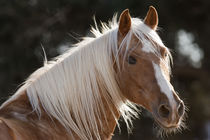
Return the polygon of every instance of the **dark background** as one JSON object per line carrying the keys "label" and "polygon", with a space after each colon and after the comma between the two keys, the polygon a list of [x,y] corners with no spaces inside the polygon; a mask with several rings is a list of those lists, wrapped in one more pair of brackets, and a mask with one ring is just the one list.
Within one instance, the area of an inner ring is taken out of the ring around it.
{"label": "dark background", "polygon": [[89,33],[90,27],[93,22],[92,18],[95,14],[97,21],[106,21],[111,18],[115,12],[121,13],[125,8],[129,8],[132,16],[144,17],[150,5],[155,6],[159,14],[160,25],[161,29],[159,33],[165,44],[171,49],[174,60],[172,83],[189,108],[187,123],[188,128],[180,133],[171,135],[167,137],[161,138],[156,136],[156,132],[154,128],[153,121],[150,114],[143,110],[139,120],[134,121],[134,126],[133,133],[128,136],[123,121],[121,124],[121,134],[119,135],[117,130],[113,140],[140,140],[161,139],[180,140],[184,139],[193,140],[210,140],[210,45],[210,0],[131,0],[127,1],[119,0],[1,0],[0,3],[0,98],[0,103],[6,100],[8,96],[13,94],[17,88],[33,71],[42,66],[43,62],[43,55],[42,46],[44,47],[47,54],[48,59],[52,58],[60,54],[67,49],[70,44],[78,42],[73,38],[79,38],[85,36]]}

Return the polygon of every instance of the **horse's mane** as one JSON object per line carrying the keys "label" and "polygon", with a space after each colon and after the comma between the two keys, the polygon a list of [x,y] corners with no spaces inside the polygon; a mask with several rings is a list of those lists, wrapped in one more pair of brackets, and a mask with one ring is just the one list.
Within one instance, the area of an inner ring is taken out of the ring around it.
{"label": "horse's mane", "polygon": [[[33,109],[41,116],[41,107],[51,116],[58,120],[68,131],[72,131],[78,135],[82,139],[91,139],[94,137],[100,139],[99,131],[101,127],[102,122],[100,122],[102,116],[106,118],[105,109],[102,103],[102,97],[107,103],[117,123],[117,119],[112,109],[112,104],[118,110],[125,121],[129,130],[132,126],[131,118],[137,117],[136,109],[135,105],[131,103],[122,96],[113,66],[113,60],[119,65],[118,55],[122,47],[126,45],[127,49],[131,40],[131,35],[135,34],[143,43],[146,37],[150,39],[162,46],[164,46],[157,33],[145,25],[140,19],[132,18],[132,24],[131,29],[124,39],[119,48],[118,43],[118,25],[115,15],[113,19],[109,24],[102,23],[101,30],[96,27],[91,29],[94,37],[85,38],[64,54],[51,61],[46,61],[43,67],[34,72],[10,100],[14,98],[21,92],[26,91],[28,97]],[[158,50],[153,48],[153,50]]]}

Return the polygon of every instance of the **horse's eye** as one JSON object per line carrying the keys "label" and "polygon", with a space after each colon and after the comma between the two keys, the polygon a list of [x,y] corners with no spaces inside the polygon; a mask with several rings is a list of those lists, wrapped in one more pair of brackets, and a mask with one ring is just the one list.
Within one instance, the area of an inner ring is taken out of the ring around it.
{"label": "horse's eye", "polygon": [[167,57],[168,55],[168,53],[166,53],[165,52],[164,57]]}
{"label": "horse's eye", "polygon": [[137,61],[136,58],[132,57],[134,56],[129,56],[128,61],[129,64],[136,64]]}

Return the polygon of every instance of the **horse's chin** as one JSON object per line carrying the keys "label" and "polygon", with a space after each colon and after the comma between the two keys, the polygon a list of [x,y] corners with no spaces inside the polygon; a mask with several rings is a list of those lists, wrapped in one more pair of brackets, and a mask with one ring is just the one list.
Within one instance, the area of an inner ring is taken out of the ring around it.
{"label": "horse's chin", "polygon": [[179,124],[173,125],[172,126],[166,125],[165,124],[161,122],[156,119],[155,120],[156,122],[159,126],[160,127],[165,130],[167,131],[168,130],[175,130],[179,128],[181,126]]}
{"label": "horse's chin", "polygon": [[152,116],[154,117],[154,120],[156,124],[158,132],[158,135],[163,136],[168,136],[169,134],[173,134],[179,132],[181,131],[179,130],[185,129],[185,126],[181,118],[180,121],[176,124],[172,124],[174,125],[169,124],[164,121],[159,120],[156,116]]}
{"label": "horse's chin", "polygon": [[185,127],[184,123],[180,120],[180,122],[178,124],[174,125],[167,125],[163,122],[160,121],[156,118],[154,118],[155,122],[157,125],[158,131],[159,131],[158,135],[162,136],[175,133],[180,132],[180,130],[185,129]]}

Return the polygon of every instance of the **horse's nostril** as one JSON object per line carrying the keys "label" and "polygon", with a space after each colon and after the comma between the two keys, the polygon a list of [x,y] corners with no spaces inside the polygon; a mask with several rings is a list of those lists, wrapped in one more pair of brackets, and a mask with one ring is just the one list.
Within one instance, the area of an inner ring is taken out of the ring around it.
{"label": "horse's nostril", "polygon": [[163,118],[168,118],[170,113],[170,109],[169,109],[168,105],[166,105],[162,104],[161,106],[160,104],[159,111],[159,115]]}
{"label": "horse's nostril", "polygon": [[181,101],[178,107],[178,115],[181,117],[184,113],[184,103],[182,102]]}

